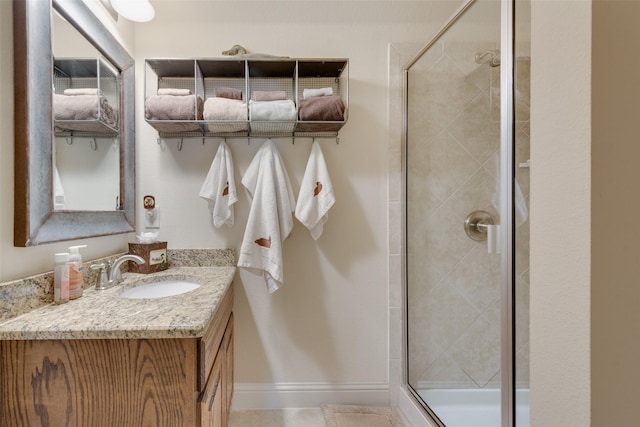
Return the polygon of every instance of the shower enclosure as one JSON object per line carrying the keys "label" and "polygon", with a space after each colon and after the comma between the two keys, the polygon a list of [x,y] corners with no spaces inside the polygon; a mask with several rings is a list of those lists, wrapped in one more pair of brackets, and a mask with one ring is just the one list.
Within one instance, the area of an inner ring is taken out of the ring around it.
{"label": "shower enclosure", "polygon": [[406,343],[406,386],[438,426],[469,427],[528,426],[528,358],[529,352],[528,311],[529,93],[529,5],[526,1],[471,0],[464,4],[436,37],[410,61],[404,70],[404,168],[405,188],[403,201],[405,222],[404,256]]}

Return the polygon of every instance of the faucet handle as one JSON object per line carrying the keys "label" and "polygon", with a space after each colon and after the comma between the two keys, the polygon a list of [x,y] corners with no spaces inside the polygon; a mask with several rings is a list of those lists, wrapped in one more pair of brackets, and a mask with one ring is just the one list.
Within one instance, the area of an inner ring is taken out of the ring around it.
{"label": "faucet handle", "polygon": [[90,265],[90,270],[100,270],[98,278],[96,282],[96,289],[101,290],[107,288],[108,277],[107,276],[107,266],[103,262],[98,264],[94,264]]}

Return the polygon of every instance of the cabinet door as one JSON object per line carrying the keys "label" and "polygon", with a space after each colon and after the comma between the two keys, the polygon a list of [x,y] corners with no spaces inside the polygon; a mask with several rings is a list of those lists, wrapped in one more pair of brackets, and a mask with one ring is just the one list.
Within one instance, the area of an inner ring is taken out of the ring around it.
{"label": "cabinet door", "polygon": [[234,357],[233,348],[234,350],[233,343],[233,314],[232,314],[226,329],[221,351],[224,355],[224,361],[225,365],[224,370],[224,380],[226,393],[225,400],[227,414],[230,414],[233,394],[234,379],[233,364]]}
{"label": "cabinet door", "polygon": [[226,418],[225,414],[226,410],[225,399],[223,376],[223,357],[217,357],[215,361],[205,388],[200,397],[199,402],[200,427],[226,427]]}

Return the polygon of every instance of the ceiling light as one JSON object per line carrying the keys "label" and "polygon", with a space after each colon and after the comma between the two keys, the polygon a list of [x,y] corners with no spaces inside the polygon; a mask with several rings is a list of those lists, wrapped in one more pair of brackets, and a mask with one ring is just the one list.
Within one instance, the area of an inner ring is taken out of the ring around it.
{"label": "ceiling light", "polygon": [[155,15],[155,11],[149,0],[111,0],[111,5],[116,12],[121,16],[129,20],[137,22],[149,22]]}

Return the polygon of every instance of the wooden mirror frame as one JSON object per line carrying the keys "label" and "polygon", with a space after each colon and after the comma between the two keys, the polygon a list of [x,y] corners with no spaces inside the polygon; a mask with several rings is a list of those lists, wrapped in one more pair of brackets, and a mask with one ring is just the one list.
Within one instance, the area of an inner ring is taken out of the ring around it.
{"label": "wooden mirror frame", "polygon": [[[135,160],[134,127],[134,60],[102,23],[81,0],[13,0],[14,23],[15,111],[15,171],[14,246],[24,247],[59,241],[125,233],[135,231]],[[53,64],[51,19],[54,8],[100,51],[121,73],[119,116],[120,130],[119,136],[120,152],[120,206],[117,210],[114,201],[114,211],[55,211],[53,203],[53,125],[52,108]]]}

